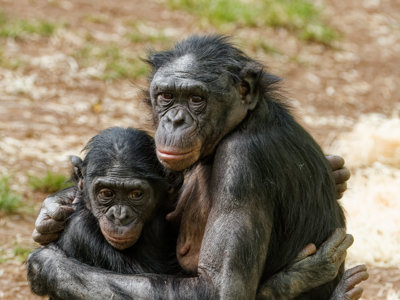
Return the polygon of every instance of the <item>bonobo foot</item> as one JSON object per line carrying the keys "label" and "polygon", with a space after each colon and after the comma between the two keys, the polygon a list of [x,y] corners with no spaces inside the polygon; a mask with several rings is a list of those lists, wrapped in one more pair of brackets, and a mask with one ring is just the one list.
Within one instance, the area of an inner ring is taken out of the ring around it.
{"label": "bonobo foot", "polygon": [[335,289],[330,299],[331,300],[355,300],[360,299],[363,292],[363,288],[355,286],[363,281],[368,279],[369,275],[367,272],[367,267],[364,265],[359,265],[347,270],[344,274],[341,280]]}

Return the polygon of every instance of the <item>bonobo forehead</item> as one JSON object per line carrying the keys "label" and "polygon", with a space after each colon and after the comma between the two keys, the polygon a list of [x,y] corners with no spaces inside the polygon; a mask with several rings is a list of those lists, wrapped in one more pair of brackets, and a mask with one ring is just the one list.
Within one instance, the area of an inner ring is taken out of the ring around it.
{"label": "bonobo forehead", "polygon": [[228,86],[229,78],[228,73],[224,71],[224,68],[220,66],[218,67],[211,63],[203,62],[200,63],[194,54],[189,53],[175,59],[159,68],[153,77],[153,79],[150,85],[150,91],[152,95],[160,90],[173,90],[189,88],[193,91],[197,89],[199,93],[204,93],[216,91],[220,91]]}
{"label": "bonobo forehead", "polygon": [[[129,182],[133,178],[140,179],[147,182],[151,181],[160,184],[164,182],[165,178],[159,174],[152,168],[147,165],[143,165],[143,161],[138,161],[138,157],[136,160],[122,163],[109,161],[106,159],[101,162],[94,163],[90,162],[86,168],[84,177],[86,177],[89,182],[93,183],[99,178],[109,178],[110,181],[119,181],[122,183]],[[153,161],[153,164],[157,164],[156,157]]]}
{"label": "bonobo forehead", "polygon": [[185,74],[190,72],[195,69],[197,65],[195,56],[193,54],[189,53],[189,54],[184,55],[174,60],[170,63],[166,65],[159,69],[164,69],[164,72],[168,72],[168,69],[170,69],[175,73],[181,73]]}
{"label": "bonobo forehead", "polygon": [[101,176],[94,179],[92,183],[93,184],[93,188],[106,186],[107,187],[112,187],[120,189],[128,189],[126,190],[136,189],[149,190],[151,187],[149,181],[142,178],[133,177],[127,178],[129,177],[116,177],[108,175],[106,176]]}

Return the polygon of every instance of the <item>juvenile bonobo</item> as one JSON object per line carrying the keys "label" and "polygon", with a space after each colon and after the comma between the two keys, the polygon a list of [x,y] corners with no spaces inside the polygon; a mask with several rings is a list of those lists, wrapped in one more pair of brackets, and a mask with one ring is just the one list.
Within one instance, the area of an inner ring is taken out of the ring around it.
{"label": "juvenile bonobo", "polygon": [[[279,79],[267,73],[261,65],[230,44],[226,38],[217,36],[194,36],[179,43],[171,50],[152,54],[148,60],[152,68],[148,95],[157,129],[155,137],[158,159],[168,168],[176,171],[185,170],[185,181],[174,212],[167,216],[168,220],[180,224],[176,251],[179,263],[185,271],[197,274],[189,278],[147,275],[143,276],[123,276],[116,274],[101,275],[99,271],[66,259],[62,253],[49,249],[36,254],[28,263],[40,280],[46,281],[51,279],[42,267],[62,266],[51,278],[57,285],[56,293],[68,293],[73,297],[96,297],[86,291],[87,282],[96,281],[96,285],[103,286],[102,295],[129,295],[140,298],[205,299],[253,299],[257,296],[273,299],[291,298],[318,299],[359,299],[361,290],[354,286],[367,276],[364,267],[352,269],[343,277],[344,250],[351,244],[351,238],[344,233],[344,229],[336,231],[328,242],[323,244],[334,231],[345,226],[343,211],[335,199],[336,191],[331,169],[319,147],[310,136],[292,117],[276,87]],[[311,242],[319,248],[315,255],[307,256],[315,250],[306,251],[306,258],[296,261],[296,257]],[[69,280],[64,279],[69,276],[64,270],[76,270]],[[277,284],[268,290],[271,282]],[[114,289],[107,288],[110,283]]]}
{"label": "juvenile bonobo", "polygon": [[[180,269],[175,256],[176,232],[165,222],[165,215],[170,211],[178,189],[183,179],[180,173],[166,171],[156,158],[154,140],[143,131],[114,127],[103,131],[91,139],[85,148],[87,154],[83,161],[77,156],[72,156],[73,176],[79,189],[77,197],[75,213],[69,218],[67,225],[59,240],[52,246],[63,250],[66,255],[93,266],[125,274],[150,273],[158,273],[177,274]],[[32,291],[43,294],[42,287],[32,282]],[[56,298],[68,299],[68,295],[52,295],[50,286],[48,294]],[[28,278],[32,279],[33,274],[29,273]]]}
{"label": "juvenile bonobo", "polygon": [[103,131],[91,139],[85,148],[87,153],[83,161],[77,156],[72,157],[72,162],[74,166],[74,174],[79,190],[77,209],[56,245],[63,250],[67,255],[94,266],[122,273],[175,273],[180,269],[173,254],[176,241],[176,235],[165,220],[165,214],[170,211],[183,179],[182,174],[177,172],[169,172],[159,163],[155,155],[153,138],[142,131],[134,129],[113,127]]}

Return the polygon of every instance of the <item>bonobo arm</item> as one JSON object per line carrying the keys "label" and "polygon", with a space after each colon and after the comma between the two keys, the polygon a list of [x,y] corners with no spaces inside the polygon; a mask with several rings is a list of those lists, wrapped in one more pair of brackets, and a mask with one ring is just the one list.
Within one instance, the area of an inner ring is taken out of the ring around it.
{"label": "bonobo arm", "polygon": [[[263,260],[258,264],[254,262],[261,255],[253,255],[251,250],[260,253],[260,249],[254,249],[254,246],[262,248],[262,252],[266,251],[265,243],[258,243],[256,237],[253,245],[248,248],[242,243],[246,241],[239,241],[230,232],[230,225],[241,227],[237,220],[243,220],[243,215],[232,214],[227,218],[218,218],[210,224],[205,237],[206,242],[205,249],[200,255],[199,276],[190,278],[176,278],[163,275],[123,275],[109,272],[82,264],[73,259],[65,257],[62,251],[52,246],[42,248],[31,254],[28,260],[28,274],[34,292],[40,295],[48,295],[64,299],[160,299],[216,299],[220,298],[229,299],[254,299],[258,283],[258,278],[263,266]],[[253,238],[257,236],[248,217],[246,228],[243,233],[249,234]],[[215,238],[210,239],[210,234],[216,233]],[[224,255],[222,251],[227,251],[231,255]],[[254,266],[241,269],[248,264]],[[247,254],[251,255],[251,259],[247,260]]]}
{"label": "bonobo arm", "polygon": [[74,210],[71,204],[73,203],[77,190],[76,186],[72,186],[56,193],[46,198],[43,203],[39,214],[35,223],[35,227],[32,236],[35,241],[40,244],[45,245],[58,239],[62,230],[64,229],[66,219],[72,214]]}
{"label": "bonobo arm", "polygon": [[[34,292],[40,295],[49,295],[66,299],[74,298],[83,299],[122,299],[139,297],[150,298],[162,295],[163,299],[174,299],[177,290],[172,287],[174,282],[179,284],[181,288],[191,289],[197,279],[193,278],[182,278],[164,277],[155,275],[139,276],[118,274],[85,265],[71,258],[67,258],[63,252],[51,245],[40,249],[31,254],[28,260],[28,274]],[[352,236],[346,235],[344,229],[339,229],[314,253],[316,247],[311,244],[300,254],[294,263],[284,270],[270,278],[260,286],[256,299],[291,299],[312,288],[319,284],[323,284],[334,278],[345,256],[346,250],[352,243]],[[336,288],[330,300],[354,300],[359,299],[362,293],[362,288],[355,286],[369,277],[365,266],[361,265],[347,270],[339,284]],[[204,288],[194,299],[204,299],[215,298],[207,285],[211,283],[206,278],[202,278]],[[140,289],[141,293],[135,293],[135,289]],[[159,283],[161,278],[165,280],[162,284]],[[189,294],[181,299],[190,298]],[[156,288],[157,292],[150,292]],[[169,287],[165,284],[169,281]]]}

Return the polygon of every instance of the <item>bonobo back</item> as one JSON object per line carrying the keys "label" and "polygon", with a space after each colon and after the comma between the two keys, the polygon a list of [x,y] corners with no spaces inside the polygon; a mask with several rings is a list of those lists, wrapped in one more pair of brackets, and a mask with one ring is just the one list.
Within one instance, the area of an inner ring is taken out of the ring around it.
{"label": "bonobo back", "polygon": [[[331,169],[320,147],[308,133],[294,120],[285,104],[277,99],[270,99],[267,95],[259,104],[259,108],[252,112],[242,125],[247,131],[243,138],[247,148],[252,150],[246,152],[248,168],[253,169],[259,175],[258,188],[265,190],[266,198],[273,200],[270,206],[273,212],[272,229],[267,258],[263,275],[263,280],[280,271],[296,258],[297,254],[309,243],[313,243],[318,247],[332,234],[335,228],[345,228],[345,219],[343,211],[336,199],[336,191]],[[324,287],[319,287],[317,291],[307,292],[307,299],[320,299],[329,294]],[[339,282],[343,273],[343,265],[335,281]],[[326,284],[328,290],[332,290],[336,284]]]}

